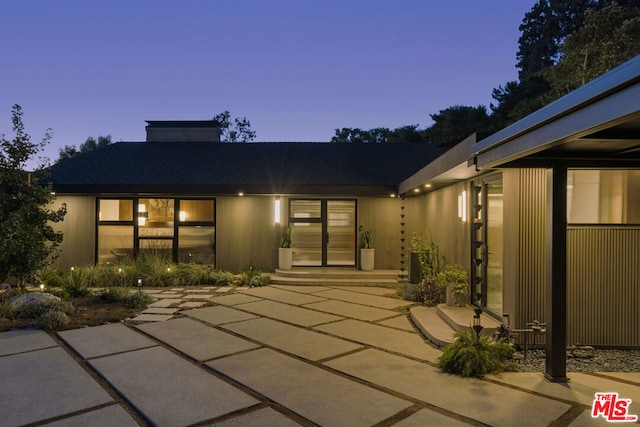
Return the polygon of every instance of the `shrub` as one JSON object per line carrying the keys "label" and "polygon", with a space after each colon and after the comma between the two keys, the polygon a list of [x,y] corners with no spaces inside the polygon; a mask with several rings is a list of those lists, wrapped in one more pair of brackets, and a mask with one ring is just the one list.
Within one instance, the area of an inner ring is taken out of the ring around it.
{"label": "shrub", "polygon": [[54,309],[43,312],[36,320],[36,326],[44,330],[53,331],[61,329],[68,324],[70,320],[67,314],[63,311]]}
{"label": "shrub", "polygon": [[218,286],[228,286],[234,283],[235,277],[233,273],[225,271],[218,270],[213,272],[212,271],[212,275],[211,279],[213,283]]}
{"label": "shrub", "polygon": [[153,298],[145,292],[137,292],[130,295],[126,300],[126,305],[131,308],[145,308],[153,302]]}
{"label": "shrub", "polygon": [[129,296],[129,289],[124,287],[116,286],[108,287],[100,290],[97,296],[99,299],[108,302],[122,302],[126,301]]}
{"label": "shrub", "polygon": [[495,342],[490,341],[489,337],[485,336],[477,336],[475,332],[465,331],[458,331],[454,335],[456,339],[453,343],[444,347],[442,356],[438,359],[437,366],[444,371],[466,377],[481,377],[488,373],[500,372],[505,368],[507,361],[514,354],[514,348],[508,343],[500,340]]}
{"label": "shrub", "polygon": [[37,304],[32,304],[25,307],[20,316],[24,318],[33,318],[35,319],[41,316],[45,313],[51,311],[60,311],[68,315],[72,314],[75,310],[75,306],[69,301],[62,300],[58,301],[45,302]]}
{"label": "shrub", "polygon": [[266,286],[272,278],[268,275],[263,275],[259,270],[251,268],[247,271],[242,272],[240,276],[239,281],[240,286],[257,287]]}

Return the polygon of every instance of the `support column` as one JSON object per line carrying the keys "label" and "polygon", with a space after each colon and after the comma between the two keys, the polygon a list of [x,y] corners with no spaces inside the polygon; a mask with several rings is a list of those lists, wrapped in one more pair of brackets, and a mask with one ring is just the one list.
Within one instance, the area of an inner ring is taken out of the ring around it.
{"label": "support column", "polygon": [[546,319],[546,354],[545,377],[552,382],[567,382],[566,369],[567,303],[567,167],[563,165],[555,165],[547,170],[546,219]]}

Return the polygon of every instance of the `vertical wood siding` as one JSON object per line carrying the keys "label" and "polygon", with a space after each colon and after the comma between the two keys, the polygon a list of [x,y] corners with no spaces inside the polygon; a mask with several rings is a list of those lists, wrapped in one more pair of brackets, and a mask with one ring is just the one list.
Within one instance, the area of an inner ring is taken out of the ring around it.
{"label": "vertical wood siding", "polygon": [[569,311],[568,315],[569,343],[585,343],[607,346],[640,346],[640,318],[638,311],[640,304],[640,227],[608,226],[589,226],[585,227],[568,227],[568,291]]}

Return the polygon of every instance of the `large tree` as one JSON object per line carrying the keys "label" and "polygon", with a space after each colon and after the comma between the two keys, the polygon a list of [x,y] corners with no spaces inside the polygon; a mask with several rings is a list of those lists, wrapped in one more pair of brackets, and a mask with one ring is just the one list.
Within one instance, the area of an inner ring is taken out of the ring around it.
{"label": "large tree", "polygon": [[52,260],[63,238],[62,233],[54,230],[51,224],[61,222],[66,214],[66,207],[64,203],[59,209],[49,209],[53,198],[51,186],[42,185],[42,181],[46,176],[48,161],[42,158],[35,170],[27,173],[26,168],[28,162],[34,160],[52,138],[49,129],[40,143],[34,143],[25,131],[22,119],[23,113],[19,104],[12,107],[12,116],[14,136],[12,140],[6,139],[5,134],[0,134],[0,281],[12,276],[23,282],[37,270],[49,264]]}
{"label": "large tree", "polygon": [[429,114],[434,123],[423,132],[424,140],[443,146],[453,146],[475,132],[485,132],[489,130],[490,126],[490,119],[485,106],[481,105],[474,107],[457,105],[440,111],[435,114]]}
{"label": "large tree", "polygon": [[231,119],[230,111],[227,110],[214,116],[213,120],[218,122],[221,130],[221,138],[222,142],[248,142],[254,140],[256,136],[256,132],[251,129],[250,121],[245,116],[241,119],[237,118]]}
{"label": "large tree", "polygon": [[108,145],[112,144],[112,138],[110,134],[106,136],[98,136],[97,139],[91,136],[89,136],[77,149],[74,144],[73,146],[66,145],[61,149],[59,151],[59,156],[58,161],[59,161],[73,157],[79,154],[84,153],[108,146]]}
{"label": "large tree", "polygon": [[546,71],[545,75],[551,83],[552,91],[549,98],[554,99],[570,92],[628,60],[640,54],[640,7],[623,7],[615,3],[603,9],[589,13],[583,26],[579,31],[567,37],[562,47],[562,58],[558,64]]}

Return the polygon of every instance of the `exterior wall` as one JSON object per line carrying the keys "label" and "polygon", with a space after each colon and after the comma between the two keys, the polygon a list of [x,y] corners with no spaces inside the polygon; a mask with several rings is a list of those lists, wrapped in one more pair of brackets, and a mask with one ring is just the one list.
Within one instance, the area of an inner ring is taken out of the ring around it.
{"label": "exterior wall", "polygon": [[[569,226],[567,233],[567,344],[578,343],[601,346],[640,346],[640,317],[637,308],[640,304],[640,226],[590,226]],[[512,327],[525,328],[527,323],[536,320],[545,321],[545,253],[546,178],[544,169],[510,169],[504,171],[504,223],[505,231],[504,290],[504,312],[511,314]]]}
{"label": "exterior wall", "polygon": [[407,254],[409,253],[411,238],[415,232],[422,233],[427,237],[430,232],[433,240],[438,246],[447,263],[454,263],[462,265],[468,273],[470,269],[470,215],[467,211],[467,221],[463,222],[458,216],[458,195],[467,190],[467,196],[469,200],[469,183],[458,183],[421,195],[405,198],[405,202],[407,214]]}
{"label": "exterior wall", "polygon": [[[373,230],[372,244],[375,249],[375,256],[374,269],[388,269],[399,270],[401,267],[401,212],[402,200],[397,198],[385,197],[363,197],[358,199],[358,222],[357,226]],[[359,246],[359,234],[358,236],[358,248]]]}
{"label": "exterior wall", "polygon": [[67,206],[67,213],[62,223],[53,224],[55,231],[62,231],[64,235],[63,241],[60,247],[60,255],[51,267],[68,269],[72,266],[93,265],[95,262],[95,238],[96,204],[94,196],[57,196],[53,206],[58,207],[65,202]]}
{"label": "exterior wall", "polygon": [[[237,272],[248,269],[250,265],[263,271],[273,271],[277,264],[277,252],[279,241],[279,228],[274,222],[273,214],[275,197],[265,196],[222,196],[216,198],[216,268]],[[286,221],[286,210],[284,210],[282,216],[283,221]],[[284,198],[281,203],[286,204]]]}

